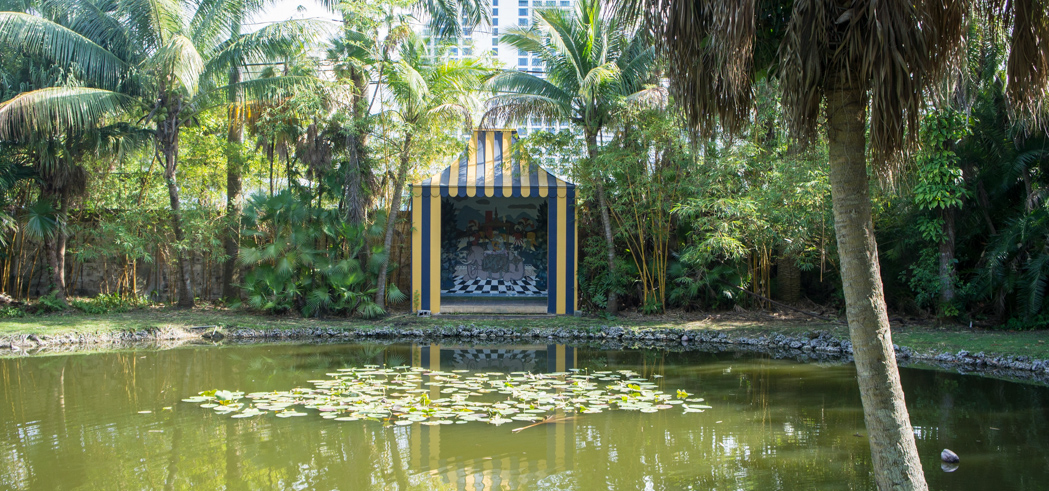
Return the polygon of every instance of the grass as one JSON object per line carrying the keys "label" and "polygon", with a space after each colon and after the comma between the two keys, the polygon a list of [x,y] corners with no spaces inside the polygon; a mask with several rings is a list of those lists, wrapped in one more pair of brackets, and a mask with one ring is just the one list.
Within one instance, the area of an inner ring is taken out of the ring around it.
{"label": "grass", "polygon": [[[694,316],[690,317],[625,315],[615,319],[588,317],[552,317],[464,316],[449,315],[430,318],[419,318],[403,313],[377,320],[331,318],[325,319],[305,319],[295,315],[281,316],[259,315],[237,310],[204,307],[191,310],[160,308],[141,309],[125,313],[97,314],[63,313],[0,319],[0,337],[33,334],[103,333],[123,330],[132,331],[150,328],[184,328],[215,325],[228,328],[274,329],[319,328],[340,330],[391,327],[409,329],[425,329],[437,326],[475,325],[489,327],[521,329],[540,328],[566,328],[596,330],[606,325],[642,329],[649,328],[700,329],[724,331],[733,336],[754,336],[764,334],[800,335],[816,329],[825,330],[842,339],[847,339],[848,331],[844,325],[794,318],[779,318],[764,314],[735,315],[731,313]],[[1049,359],[1049,331],[1001,331],[953,327],[910,326],[893,326],[893,342],[920,352],[936,351],[953,353],[961,350]]]}

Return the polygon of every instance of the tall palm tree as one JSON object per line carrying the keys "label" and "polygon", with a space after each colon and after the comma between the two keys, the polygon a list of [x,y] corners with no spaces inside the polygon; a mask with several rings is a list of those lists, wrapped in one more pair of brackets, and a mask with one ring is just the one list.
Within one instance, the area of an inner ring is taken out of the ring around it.
{"label": "tall palm tree", "polygon": [[252,33],[243,34],[245,18],[261,10],[269,2],[258,0],[242,2],[242,10],[230,12],[228,37],[219,49],[225,60],[213,62],[216,67],[227,64],[227,117],[228,121],[227,142],[229,146],[227,153],[227,227],[223,239],[226,258],[223,264],[221,283],[221,295],[224,300],[235,300],[239,295],[235,282],[237,271],[236,265],[239,249],[240,227],[240,216],[243,210],[242,178],[244,158],[240,150],[244,142],[244,125],[260,109],[253,102],[245,99],[240,83],[254,65],[278,62],[291,55],[302,45],[301,34],[312,29],[312,22],[291,20],[271,24]]}
{"label": "tall palm tree", "polygon": [[0,138],[23,139],[41,134],[60,135],[70,131],[90,130],[118,118],[153,126],[156,155],[163,164],[171,208],[171,223],[175,237],[178,272],[179,307],[193,307],[194,290],[184,251],[189,247],[183,234],[177,177],[180,128],[191,123],[198,112],[224,104],[231,91],[239,91],[250,99],[272,93],[271,88],[311,82],[307,80],[281,77],[228,84],[226,79],[235,50],[244,50],[254,56],[265,56],[273,46],[264,42],[248,47],[241,43],[222,43],[229,35],[232,18],[242,11],[240,0],[219,0],[140,2],[100,2],[81,0],[69,3],[61,24],[36,15],[14,12],[0,12],[0,42],[76,74],[82,85],[25,92],[8,102],[0,112]]}
{"label": "tall palm tree", "polygon": [[382,257],[377,282],[376,303],[381,308],[385,308],[389,254],[392,244],[395,218],[400,208],[403,190],[420,138],[429,133],[445,130],[449,124],[464,123],[466,130],[470,131],[472,112],[480,106],[475,96],[483,79],[491,71],[476,60],[467,59],[442,61],[437,54],[430,54],[422,38],[412,35],[399,47],[398,58],[387,67],[384,85],[389,94],[393,108],[382,113],[381,117],[394,128],[397,135],[397,164],[393,179],[393,193],[388,213],[384,239],[384,249],[387,253]]}
{"label": "tall palm tree", "polygon": [[[627,99],[641,97],[659,89],[645,89],[654,59],[654,51],[642,36],[630,35],[632,25],[606,13],[602,0],[577,0],[574,12],[557,9],[540,10],[535,24],[528,29],[510,28],[501,40],[517,49],[529,52],[543,61],[546,68],[545,77],[511,69],[500,73],[487,82],[487,87],[497,93],[489,102],[489,108],[482,123],[500,119],[509,122],[519,122],[531,117],[553,122],[571,121],[584,135],[589,162],[594,162],[598,148],[598,137],[610,122],[610,116],[619,104]],[[591,172],[598,200],[610,274],[615,272],[615,250],[603,176],[598,172]],[[613,287],[607,294],[607,310],[612,313],[617,312],[617,295]]]}
{"label": "tall palm tree", "polygon": [[[891,183],[901,159],[915,136],[924,106],[944,85],[945,78],[955,66],[974,6],[998,25],[997,33],[1010,33],[1009,94],[1015,113],[1034,127],[1045,127],[1045,93],[1049,83],[1049,60],[1045,55],[1049,29],[1045,4],[1037,1],[967,3],[962,0],[883,1],[867,0],[835,1],[824,0],[766,1],[745,0],[717,3],[648,0],[624,3],[627,11],[643,7],[662,55],[666,58],[671,87],[697,131],[710,132],[717,124],[732,132],[747,124],[752,80],[768,69],[777,68],[789,130],[805,141],[825,127],[828,144],[832,202],[848,320],[878,489],[927,489],[900,382],[887,314],[872,219],[867,160],[871,161],[874,173]],[[779,44],[778,53],[769,46]],[[821,126],[821,109],[826,119]]]}

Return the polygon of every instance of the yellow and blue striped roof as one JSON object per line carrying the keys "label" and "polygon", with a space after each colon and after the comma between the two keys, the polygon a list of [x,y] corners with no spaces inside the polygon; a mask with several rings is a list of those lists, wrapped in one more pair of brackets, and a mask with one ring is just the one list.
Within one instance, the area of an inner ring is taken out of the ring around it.
{"label": "yellow and blue striped roof", "polygon": [[517,142],[518,136],[515,129],[477,130],[473,132],[468,149],[460,159],[439,173],[413,185],[421,188],[423,195],[461,197],[549,197],[553,191],[557,197],[565,197],[570,189],[574,189],[575,185],[559,178],[538,165],[529,165],[527,158],[523,165],[517,152],[511,152],[511,146]]}

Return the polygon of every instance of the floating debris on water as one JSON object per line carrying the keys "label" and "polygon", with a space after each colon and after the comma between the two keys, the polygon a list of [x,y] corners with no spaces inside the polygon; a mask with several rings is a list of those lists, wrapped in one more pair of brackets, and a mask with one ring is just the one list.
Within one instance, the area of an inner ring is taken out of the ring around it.
{"label": "floating debris on water", "polygon": [[516,431],[546,423],[566,420],[570,414],[592,414],[615,410],[635,411],[653,413],[678,407],[685,413],[697,413],[712,408],[682,389],[673,396],[658,389],[658,385],[629,370],[589,373],[575,370],[570,373],[533,374],[528,372],[498,373],[471,373],[461,370],[451,372],[433,371],[415,367],[382,368],[368,365],[360,368],[347,368],[328,373],[329,379],[310,380],[311,388],[296,388],[286,391],[248,393],[224,390],[206,391],[182,400],[236,418],[249,418],[269,413],[282,418],[308,416],[301,409],[317,410],[321,418],[336,421],[379,421],[388,426],[464,424],[471,421],[499,425],[516,422],[529,424]]}

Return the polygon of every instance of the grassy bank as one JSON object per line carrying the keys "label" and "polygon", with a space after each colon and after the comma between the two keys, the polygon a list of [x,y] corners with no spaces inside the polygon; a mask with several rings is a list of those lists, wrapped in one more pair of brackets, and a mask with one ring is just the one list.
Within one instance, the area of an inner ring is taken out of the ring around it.
{"label": "grassy bank", "polygon": [[[357,319],[306,319],[296,316],[281,317],[258,315],[236,310],[204,308],[195,310],[145,309],[130,312],[98,315],[77,313],[38,315],[0,320],[0,337],[34,334],[62,335],[77,333],[103,333],[117,331],[134,331],[151,328],[187,328],[201,326],[217,326],[227,328],[274,329],[320,328],[337,330],[388,327],[411,329],[425,329],[436,326],[471,325],[513,329],[552,328],[598,329],[605,325],[644,329],[649,328],[702,329],[724,331],[733,336],[751,336],[763,334],[796,335],[814,330],[825,330],[842,339],[847,339],[848,331],[844,325],[813,320],[809,318],[757,313],[731,313],[685,316],[624,316],[614,319],[575,317],[442,316],[431,318],[418,318],[404,313],[373,321]],[[1049,331],[1029,331],[1017,332],[976,329],[964,327],[937,327],[909,324],[892,327],[894,343],[921,352],[935,351],[954,353],[961,350],[1049,359]]]}

